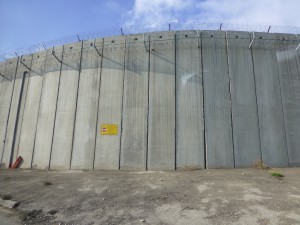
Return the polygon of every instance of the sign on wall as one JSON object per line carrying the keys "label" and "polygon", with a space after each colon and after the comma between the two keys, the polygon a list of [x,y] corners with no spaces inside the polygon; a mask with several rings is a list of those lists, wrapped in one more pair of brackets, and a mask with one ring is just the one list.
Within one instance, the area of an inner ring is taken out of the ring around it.
{"label": "sign on wall", "polygon": [[118,131],[118,125],[116,124],[103,124],[101,125],[100,134],[103,135],[117,135]]}

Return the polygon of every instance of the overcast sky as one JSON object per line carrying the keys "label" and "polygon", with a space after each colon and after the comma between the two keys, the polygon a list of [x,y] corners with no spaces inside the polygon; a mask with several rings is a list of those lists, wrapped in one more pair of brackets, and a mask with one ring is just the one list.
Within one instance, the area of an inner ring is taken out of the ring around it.
{"label": "overcast sky", "polygon": [[205,23],[226,23],[263,25],[300,26],[300,0],[83,0],[0,0],[0,54],[38,43],[66,36],[89,31],[114,30],[127,26],[149,27],[161,24],[176,23],[192,23],[196,22]]}

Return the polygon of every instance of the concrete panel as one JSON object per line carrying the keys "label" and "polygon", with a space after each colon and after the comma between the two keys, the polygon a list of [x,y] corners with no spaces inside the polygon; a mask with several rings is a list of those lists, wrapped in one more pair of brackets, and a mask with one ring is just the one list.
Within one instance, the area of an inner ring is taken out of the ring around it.
{"label": "concrete panel", "polygon": [[229,85],[228,67],[227,60],[226,45],[225,32],[213,31],[203,31],[201,35],[202,39],[203,74],[204,98],[204,107],[205,129],[207,165],[208,168],[230,168],[234,166],[232,134],[231,111],[231,103]]}
{"label": "concrete panel", "polygon": [[279,41],[279,47],[276,52],[277,60],[278,64],[283,108],[288,152],[289,166],[300,166],[300,153],[299,149],[300,143],[300,72],[300,64],[298,52],[295,49],[299,42],[294,35],[278,35],[277,38],[283,41]]}
{"label": "concrete panel", "polygon": [[256,96],[256,92],[253,69],[252,56],[251,49],[248,48],[251,40],[249,32],[228,32],[227,35],[229,72],[231,87],[232,115],[234,148],[235,164],[236,167],[250,167],[254,165],[256,161],[261,160],[260,140],[258,116]]}
{"label": "concrete panel", "polygon": [[[122,106],[123,88],[124,68],[125,46],[125,36],[119,37],[104,38],[103,60],[102,63],[101,82],[99,104],[96,143],[95,156],[94,169],[119,169],[120,142],[121,130]],[[118,124],[118,135],[100,135],[100,126],[103,124]]]}
{"label": "concrete panel", "polygon": [[82,46],[82,42],[78,42],[70,44],[64,46],[63,64],[61,74],[56,114],[54,131],[50,169],[69,169],[70,167],[72,150],[73,138],[75,116],[76,110],[79,75],[81,52]]}
{"label": "concrete panel", "polygon": [[[39,113],[38,118],[36,135],[35,142],[34,153],[33,157],[32,168],[45,169],[49,169],[51,151],[53,134],[55,116],[58,91],[60,76],[61,63],[52,55],[52,49],[48,49],[47,52],[44,74],[43,86],[41,96]],[[62,60],[62,55],[63,47],[57,47],[54,49],[55,53],[59,60]]]}
{"label": "concrete panel", "polygon": [[[78,97],[76,118],[74,140],[72,157],[71,168],[74,169],[93,169],[94,156],[95,144],[95,140],[98,127],[97,126],[98,105],[99,99],[100,76],[101,68],[101,63],[102,57],[99,55],[94,47],[94,43],[90,41],[83,42],[83,48],[80,79],[79,87],[78,92]],[[96,44],[99,53],[102,52],[102,47],[103,41],[99,40]]]}
{"label": "concrete panel", "polygon": [[[30,74],[29,70],[26,66],[30,68],[32,61],[32,54],[27,56],[21,57],[20,61],[21,61],[25,64],[19,63],[18,66],[13,91],[8,121],[6,135],[4,150],[3,156],[2,163],[5,163],[5,166],[9,166],[10,157],[12,156],[13,162],[17,158],[18,154],[18,147],[20,132],[22,125],[24,108],[26,97],[27,91],[28,81]],[[22,93],[21,92],[22,83],[23,79],[23,75],[24,71],[28,71],[25,78],[24,83],[24,87]],[[21,94],[20,110],[18,111],[18,109],[20,96]],[[15,136],[15,142],[13,142]],[[16,127],[16,132],[14,131]]]}
{"label": "concrete panel", "polygon": [[[123,107],[123,115],[121,149],[121,169],[146,169],[147,139],[147,125],[148,103],[148,76],[149,54],[146,50],[143,35],[131,35],[127,37],[125,68],[124,86]],[[149,51],[149,38],[147,35],[145,39],[147,48]]]}
{"label": "concrete panel", "polygon": [[188,31],[186,32],[179,32],[176,36],[176,139],[177,143],[176,150],[177,150],[176,163],[177,168],[190,169],[197,169],[204,168],[204,139],[203,106],[202,70],[201,59],[201,48],[200,50],[201,41],[199,36],[196,31]]}
{"label": "concrete panel", "polygon": [[[13,59],[5,62],[5,66],[2,71],[8,78],[8,79],[3,78],[2,81],[2,86],[0,91],[0,164],[2,163],[1,162],[6,163],[5,167],[8,167],[7,160],[2,161],[3,157],[6,159],[7,158],[7,154],[4,155],[4,148],[5,144],[7,127],[8,121],[11,102],[13,88],[14,86],[14,79],[18,62],[18,60],[17,59]],[[10,153],[9,156],[10,158]]]}
{"label": "concrete panel", "polygon": [[287,147],[285,132],[285,127],[283,117],[283,113],[281,95],[281,90],[279,82],[278,73],[275,45],[276,44],[275,35],[262,33],[256,33],[256,39],[254,42],[252,49],[253,53],[254,69],[256,83],[258,110],[261,138],[262,160],[268,165],[276,167],[288,166]]}
{"label": "concrete panel", "polygon": [[23,117],[23,121],[20,134],[20,139],[18,147],[19,151],[18,154],[22,156],[23,162],[20,168],[31,168],[36,131],[39,108],[42,89],[44,71],[46,59],[46,51],[34,53],[31,68],[30,78],[29,78],[27,91],[24,109]]}
{"label": "concrete panel", "polygon": [[175,37],[174,33],[165,32],[163,33],[156,33],[150,36],[151,47],[150,61],[149,93],[149,109],[148,142],[148,170],[171,170],[175,169]]}

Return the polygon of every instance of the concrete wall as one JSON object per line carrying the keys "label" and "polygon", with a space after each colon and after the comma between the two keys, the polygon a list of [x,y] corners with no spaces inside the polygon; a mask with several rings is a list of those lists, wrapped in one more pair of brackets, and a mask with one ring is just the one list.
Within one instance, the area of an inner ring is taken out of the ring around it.
{"label": "concrete wall", "polygon": [[[101,77],[100,95],[99,100],[97,131],[94,164],[94,169],[119,169],[120,150],[122,125],[122,114],[124,78],[124,64],[126,47],[125,44],[125,36],[119,37],[104,38],[103,49],[103,55]],[[103,124],[116,124],[118,127],[118,131],[117,135],[100,135],[100,126]]]}
{"label": "concrete wall", "polygon": [[40,106],[40,102],[43,83],[44,73],[46,58],[46,51],[43,52],[40,52],[33,55],[33,59],[31,67],[31,71],[28,83],[27,92],[25,100],[25,104],[24,109],[21,129],[20,134],[20,139],[18,145],[18,155],[22,156],[25,162],[22,164],[22,168],[31,168],[34,146],[36,134],[37,122]]}
{"label": "concrete wall", "polygon": [[150,58],[149,81],[149,102],[148,135],[148,170],[160,170],[158,169],[170,170],[175,169],[175,123],[175,64],[175,34],[171,32],[169,33],[157,33],[150,36],[150,52],[151,50]]}
{"label": "concrete wall", "polygon": [[[50,164],[50,160],[51,154],[52,144],[54,129],[54,124],[56,116],[56,109],[60,78],[60,74],[62,65],[61,63],[63,50],[63,47],[58,47],[53,50],[50,48],[47,52],[44,72],[43,85],[40,102],[39,113],[37,123],[35,142],[34,149],[33,157],[32,168],[44,169],[48,169]],[[54,53],[51,52],[54,51]]]}
{"label": "concrete wall", "polygon": [[179,169],[197,169],[205,167],[204,142],[204,129],[203,106],[203,92],[202,81],[203,83],[202,68],[201,41],[200,33],[195,31],[176,34],[176,167]]}
{"label": "concrete wall", "polygon": [[96,135],[98,131],[97,121],[98,111],[99,91],[100,83],[101,68],[102,56],[98,54],[101,52],[101,48],[97,47],[98,45],[102,46],[103,42],[101,39],[95,43],[91,41],[87,41],[83,43],[83,48],[82,55],[80,79],[78,90],[77,109],[75,123],[75,128],[71,168],[74,169],[93,169]]}
{"label": "concrete wall", "polygon": [[208,32],[202,32],[202,46],[203,68],[204,103],[205,132],[206,142],[206,148],[210,149],[207,153],[207,168],[214,168],[218,167],[229,168],[234,167],[234,159],[232,129],[232,120],[230,84],[228,71],[227,46],[225,36],[225,32],[222,31]]}
{"label": "concrete wall", "polygon": [[52,146],[50,169],[68,169],[70,168],[72,152],[73,142],[74,127],[75,123],[79,82],[82,50],[82,41],[77,43],[69,44],[64,46],[64,50],[63,54],[62,65],[58,94],[54,127],[53,141]]}
{"label": "concrete wall", "polygon": [[146,164],[147,156],[147,132],[148,122],[147,118],[148,112],[148,102],[149,92],[148,88],[149,70],[149,55],[150,57],[149,48],[149,37],[145,36],[145,41],[143,35],[132,35],[127,38],[126,46],[124,84],[123,105],[122,136],[121,143],[120,168],[123,169],[146,169],[147,163]]}
{"label": "concrete wall", "polygon": [[[163,170],[217,168],[250,167],[260,160],[271,166],[279,167],[300,165],[300,76],[300,52],[295,50],[300,41],[295,35],[255,33],[255,38],[252,42],[253,35],[247,32],[203,31],[174,31],[111,37],[102,39],[80,41],[0,63],[0,70],[8,79],[0,77],[0,152],[1,166],[6,167],[20,155],[24,160],[20,168],[53,169],[111,169],[134,170]],[[104,135],[100,133],[103,124],[113,124],[118,126],[116,135]]]}
{"label": "concrete wall", "polygon": [[7,127],[9,119],[11,106],[11,102],[14,86],[15,80],[16,70],[18,63],[18,59],[12,59],[14,60],[9,60],[4,63],[2,63],[2,69],[3,75],[5,75],[7,79],[3,78],[2,78],[1,82],[0,99],[0,158],[0,162],[4,164],[5,167],[8,167],[10,154],[8,154],[7,150],[5,153],[5,147],[7,132]]}
{"label": "concrete wall", "polygon": [[285,123],[283,115],[283,110],[281,88],[278,75],[278,69],[276,55],[276,45],[277,43],[275,34],[256,33],[258,38],[253,46],[252,51],[253,55],[254,71],[256,83],[257,98],[259,122],[260,127],[262,159],[267,164],[275,166],[288,166],[287,145],[285,127]]}
{"label": "concrete wall", "polygon": [[257,102],[252,57],[251,50],[249,47],[251,41],[251,37],[249,33],[235,32],[228,32],[227,35],[228,62],[230,83],[231,96],[232,118],[232,122],[233,142],[235,151],[234,152],[234,156],[235,166],[238,167],[248,166],[261,159],[260,142]]}
{"label": "concrete wall", "polygon": [[298,45],[299,41],[294,35],[278,35],[277,38],[281,40],[278,44],[279,48],[276,52],[277,62],[278,62],[279,78],[281,89],[282,104],[286,135],[287,146],[288,162],[290,166],[298,166],[300,163],[300,153],[299,149],[300,143],[300,80],[300,63],[299,52],[295,51],[294,45]]}

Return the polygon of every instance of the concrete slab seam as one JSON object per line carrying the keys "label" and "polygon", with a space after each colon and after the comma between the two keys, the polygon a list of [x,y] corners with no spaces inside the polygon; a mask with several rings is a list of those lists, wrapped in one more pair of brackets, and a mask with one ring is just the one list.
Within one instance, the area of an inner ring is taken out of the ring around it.
{"label": "concrete slab seam", "polygon": [[202,76],[201,80],[202,90],[202,112],[203,130],[203,134],[204,154],[203,160],[204,165],[204,169],[207,169],[207,151],[206,138],[205,121],[205,111],[204,107],[205,97],[205,93],[204,88],[205,90],[204,81],[204,75],[203,60],[202,45],[201,30],[200,32],[198,31],[199,32],[198,41],[198,49],[200,46],[201,62],[201,72]]}
{"label": "concrete slab seam", "polygon": [[[277,60],[276,61],[277,69],[277,73],[276,73],[279,86],[280,102],[282,112],[282,116],[284,125],[284,130],[285,142],[286,150],[288,167],[290,165],[289,160],[289,154],[287,140],[286,132],[287,128],[286,127],[285,114],[283,107],[283,103],[282,90],[281,86],[282,86],[279,76],[279,70],[278,65],[279,67]],[[286,52],[285,53],[286,55]]]}
{"label": "concrete slab seam", "polygon": [[[146,132],[147,137],[146,150],[145,155],[146,159],[145,160],[146,165],[145,167],[147,171],[148,169],[148,150],[149,144],[148,146],[149,140],[149,105],[150,93],[149,89],[150,79],[150,36],[148,36],[148,43],[149,47],[148,54],[148,70],[147,77],[148,75],[147,84],[147,95],[148,93],[147,99],[148,103],[147,101],[147,134]],[[147,49],[146,50],[147,52]]]}
{"label": "concrete slab seam", "polygon": [[72,138],[71,153],[69,167],[70,170],[71,168],[71,166],[73,154],[74,139],[75,131],[76,119],[77,111],[78,99],[79,87],[81,71],[82,60],[83,48],[83,41],[81,41],[81,50],[80,55],[79,70],[77,86],[77,93],[76,98],[75,113],[73,127],[73,134]]}
{"label": "concrete slab seam", "polygon": [[227,31],[225,32],[226,48],[227,66],[228,71],[227,72],[229,89],[229,95],[230,113],[231,132],[232,144],[233,162],[233,166],[235,169],[235,150],[234,137],[234,133],[233,129],[234,129],[233,123],[232,102],[232,88],[230,76],[229,56],[228,51],[228,40]]}
{"label": "concrete slab seam", "polygon": [[13,81],[10,82],[13,82],[13,87],[11,92],[10,103],[9,109],[7,117],[6,127],[5,131],[4,142],[2,154],[0,162],[1,164],[3,160],[3,158],[5,148],[6,140],[7,132],[8,124],[10,116],[11,107],[12,101],[14,90],[15,84],[15,80],[17,72],[17,70],[19,63],[20,57],[17,57],[17,61],[14,75],[13,77],[12,75]]}
{"label": "concrete slab seam", "polygon": [[123,70],[123,84],[122,97],[121,114],[121,118],[120,131],[120,135],[119,152],[119,171],[121,167],[121,154],[122,148],[121,150],[122,144],[122,140],[123,124],[123,119],[124,103],[124,88],[125,76],[126,56],[126,50],[127,40],[127,36],[125,36],[124,47],[124,51],[125,55],[124,53]]}
{"label": "concrete slab seam", "polygon": [[39,101],[38,115],[37,117],[35,129],[35,133],[33,143],[34,143],[33,145],[33,149],[31,163],[31,167],[32,169],[32,165],[34,156],[35,148],[36,138],[38,123],[39,120],[38,120],[40,112],[41,101],[42,99],[44,83],[44,78],[46,77],[44,77],[46,65],[47,57],[44,61],[44,70],[42,75],[43,77],[41,91]]}
{"label": "concrete slab seam", "polygon": [[[28,87],[29,83],[29,79],[31,76],[31,70],[33,59],[33,54],[31,54],[31,62],[29,67],[26,66],[27,69],[29,69],[28,73],[25,74],[25,77],[23,77],[25,83],[27,78],[28,80],[27,84],[24,85],[26,85],[25,97],[24,98],[24,103],[22,103],[23,96],[22,97],[23,93],[24,92],[20,92],[20,93],[21,102],[18,103],[21,103],[23,105],[23,110],[22,114],[20,130],[19,131],[19,136],[18,133],[18,124],[17,127],[16,133],[15,133],[13,138],[14,142],[16,141],[15,137],[16,138],[18,138],[17,143],[18,141],[17,145],[18,145],[16,150],[17,150],[17,157],[19,154],[19,146],[22,129],[23,121],[23,119],[25,108],[27,97]],[[13,143],[12,147],[13,151],[14,151],[15,151],[15,143],[14,143]],[[20,111],[19,113],[18,111],[17,116],[18,121],[19,121]],[[14,152],[13,152],[11,153],[11,157],[14,157]],[[28,77],[26,78],[26,74],[28,74]],[[12,158],[11,159],[11,162],[9,163],[12,163]],[[23,86],[23,82],[22,80],[22,84]],[[19,107],[21,107],[20,110],[22,107],[22,106]],[[17,135],[17,137],[14,136]]]}
{"label": "concrete slab seam", "polygon": [[260,155],[260,159],[261,161],[263,160],[262,157],[262,148],[261,131],[261,127],[259,114],[258,103],[257,91],[256,82],[256,75],[254,65],[253,52],[253,48],[252,45],[250,49],[251,51],[251,58],[253,71],[254,83],[254,89],[256,106],[257,120],[258,124],[259,140]]}
{"label": "concrete slab seam", "polygon": [[[93,163],[93,167],[92,167],[94,171],[95,161],[96,147],[98,131],[98,124],[99,110],[100,94],[101,87],[102,69],[103,58],[104,44],[104,38],[102,38],[102,42],[101,57],[100,55],[98,56],[102,58],[101,59],[100,66],[100,74],[99,74],[100,76],[99,81],[100,81],[98,93],[97,109],[96,122],[95,139],[94,146],[94,150]],[[98,55],[99,53],[97,49],[97,51]]]}
{"label": "concrete slab seam", "polygon": [[50,171],[52,153],[53,147],[54,132],[55,130],[56,118],[57,112],[58,100],[60,89],[60,85],[62,69],[63,64],[64,48],[65,47],[63,44],[62,49],[62,53],[60,65],[59,79],[58,84],[57,94],[56,103],[54,119],[54,123],[53,128],[52,135],[51,148],[50,153],[49,164],[48,168]]}

